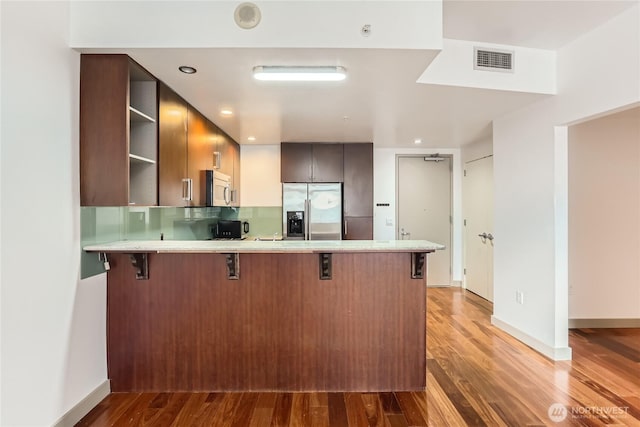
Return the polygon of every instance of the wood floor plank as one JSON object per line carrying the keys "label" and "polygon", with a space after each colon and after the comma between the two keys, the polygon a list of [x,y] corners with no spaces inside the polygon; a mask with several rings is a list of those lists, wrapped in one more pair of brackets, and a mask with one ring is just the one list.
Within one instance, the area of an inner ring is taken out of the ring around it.
{"label": "wood floor plank", "polygon": [[[547,414],[551,404],[559,403],[569,410],[582,410],[583,417],[573,417],[560,424],[599,427],[640,426],[640,329],[570,330],[569,343],[573,351],[573,361],[554,363],[491,324],[491,304],[477,296],[457,288],[429,288],[427,295],[427,388],[425,392],[401,391],[374,393],[345,393],[329,392],[307,393],[114,393],[108,396],[76,425],[90,427],[117,426],[208,426],[356,427],[377,426],[394,427],[427,426],[459,427],[466,426],[555,426]],[[622,412],[617,414],[597,414],[607,409]],[[590,409],[597,413],[584,416]]]}
{"label": "wood floor plank", "polygon": [[278,393],[275,404],[273,413],[271,427],[288,427],[291,415],[292,397],[292,393]]}
{"label": "wood floor plank", "polygon": [[310,393],[295,393],[292,398],[291,411],[291,415],[289,425],[291,427],[309,427],[311,424],[310,399]]}
{"label": "wood floor plank", "polygon": [[328,393],[328,401],[329,421],[331,426],[340,427],[349,427],[349,422],[347,414],[346,405],[343,393]]}

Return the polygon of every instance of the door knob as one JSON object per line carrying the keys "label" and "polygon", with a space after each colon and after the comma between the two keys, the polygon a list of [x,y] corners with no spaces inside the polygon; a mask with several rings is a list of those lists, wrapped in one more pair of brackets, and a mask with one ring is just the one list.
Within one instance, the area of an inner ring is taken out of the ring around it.
{"label": "door knob", "polygon": [[487,239],[491,241],[495,240],[494,239],[494,236],[490,233],[489,232],[486,236]]}
{"label": "door knob", "polygon": [[481,237],[482,239],[486,239],[490,236],[486,235],[488,234],[483,232],[482,234],[478,234],[478,237]]}

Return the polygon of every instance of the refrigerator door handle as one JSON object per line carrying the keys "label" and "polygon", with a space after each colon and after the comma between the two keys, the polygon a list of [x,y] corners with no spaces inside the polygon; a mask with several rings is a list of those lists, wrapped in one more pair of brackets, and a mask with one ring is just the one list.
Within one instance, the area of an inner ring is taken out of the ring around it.
{"label": "refrigerator door handle", "polygon": [[304,240],[311,240],[311,236],[309,236],[309,231],[311,228],[311,202],[309,199],[305,199],[304,202]]}

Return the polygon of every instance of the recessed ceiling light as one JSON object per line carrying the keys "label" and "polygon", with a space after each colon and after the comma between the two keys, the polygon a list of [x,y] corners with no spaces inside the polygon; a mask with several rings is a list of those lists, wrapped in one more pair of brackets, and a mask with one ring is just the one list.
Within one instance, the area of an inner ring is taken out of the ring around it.
{"label": "recessed ceiling light", "polygon": [[180,71],[186,74],[194,74],[197,72],[196,68],[189,66],[183,65],[178,67],[179,71]]}
{"label": "recessed ceiling light", "polygon": [[421,144],[423,142],[421,138],[416,138],[414,141],[415,144]]}
{"label": "recessed ceiling light", "polygon": [[256,139],[256,137],[252,136],[250,136],[246,139],[249,141],[255,141]]}
{"label": "recessed ceiling light", "polygon": [[346,79],[346,68],[339,66],[257,66],[253,68],[254,79],[266,81],[340,81]]}
{"label": "recessed ceiling light", "polygon": [[233,115],[233,111],[230,109],[222,109],[221,111],[220,109],[220,114],[224,116],[231,116]]}

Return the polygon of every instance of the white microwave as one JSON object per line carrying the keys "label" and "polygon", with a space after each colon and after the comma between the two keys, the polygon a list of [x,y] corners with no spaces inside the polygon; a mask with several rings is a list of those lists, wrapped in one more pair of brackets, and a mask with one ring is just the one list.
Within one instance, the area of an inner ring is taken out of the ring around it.
{"label": "white microwave", "polygon": [[230,176],[214,170],[206,170],[206,206],[223,207],[230,206],[232,199],[231,178]]}

